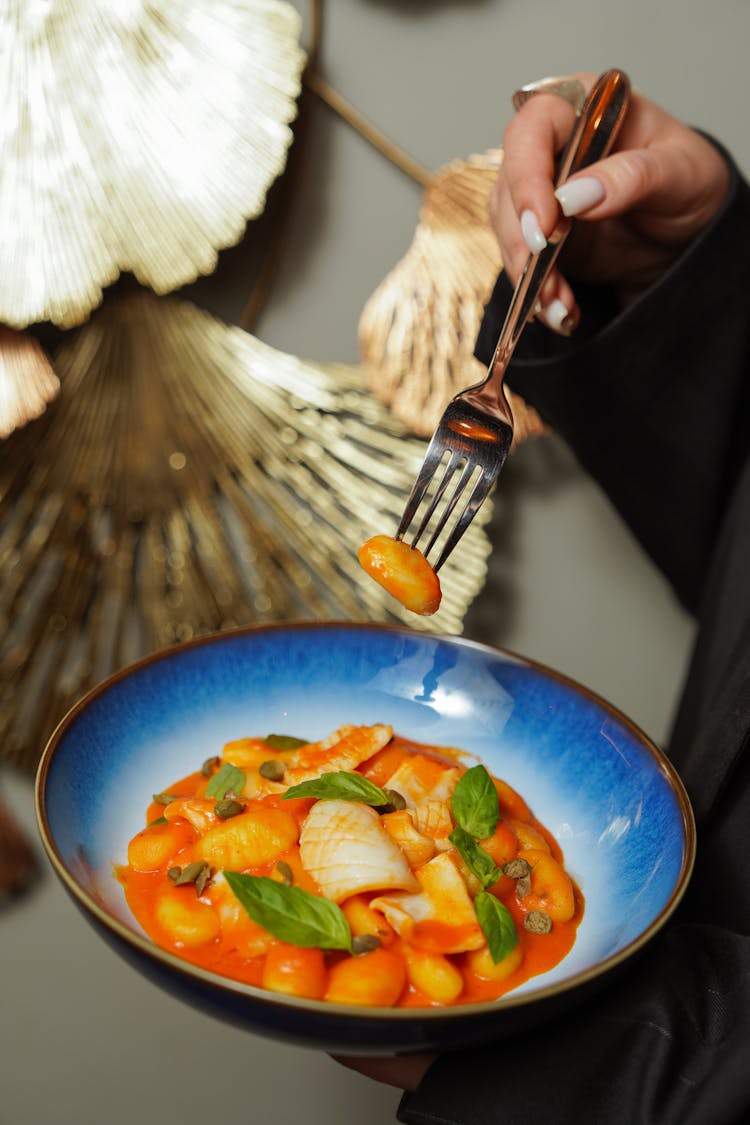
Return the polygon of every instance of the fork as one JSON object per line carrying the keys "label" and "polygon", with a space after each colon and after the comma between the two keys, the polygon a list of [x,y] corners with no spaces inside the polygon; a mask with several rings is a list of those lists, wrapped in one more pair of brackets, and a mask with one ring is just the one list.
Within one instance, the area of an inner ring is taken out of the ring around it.
{"label": "fork", "polygon": [[[435,430],[405,508],[395,539],[404,539],[424,499],[426,508],[410,544],[414,548],[429,525],[459,468],[461,472],[432,533],[423,555],[428,557],[443,533],[471,479],[477,477],[464,507],[449,531],[433,569],[437,572],[458,543],[491,490],[504,466],[513,438],[513,415],[502,383],[521,333],[536,306],[542,287],[572,227],[571,219],[561,219],[541,253],[530,255],[517,284],[485,379],[456,394],[449,402]],[[558,166],[556,184],[559,188],[572,174],[608,155],[629,105],[630,83],[625,72],[613,68],[600,75],[583,104]],[[447,453],[449,458],[431,499],[426,493]]]}

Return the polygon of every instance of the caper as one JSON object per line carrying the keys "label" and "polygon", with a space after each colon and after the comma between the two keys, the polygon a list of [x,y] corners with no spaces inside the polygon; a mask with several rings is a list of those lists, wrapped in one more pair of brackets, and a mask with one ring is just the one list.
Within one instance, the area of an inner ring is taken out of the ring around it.
{"label": "caper", "polygon": [[503,874],[512,878],[519,879],[528,876],[531,871],[531,866],[527,860],[519,857],[509,861],[503,865],[501,869]]}
{"label": "caper", "polygon": [[527,930],[536,934],[546,934],[550,932],[552,928],[552,921],[550,917],[545,911],[533,910],[524,916],[524,925]]}
{"label": "caper", "polygon": [[388,803],[378,807],[377,811],[382,814],[403,810],[407,807],[405,799],[397,790],[385,788],[383,791],[388,798]]}
{"label": "caper", "polygon": [[282,882],[290,887],[294,881],[294,875],[292,869],[288,863],[283,860],[279,860],[276,865],[276,869],[282,877]]}
{"label": "caper", "polygon": [[214,813],[222,819],[228,819],[239,814],[243,811],[243,804],[233,798],[225,798],[216,802],[214,808]]}
{"label": "caper", "polygon": [[352,950],[355,955],[361,955],[372,951],[381,945],[380,938],[373,934],[362,934],[354,937],[352,941]]}
{"label": "caper", "polygon": [[284,776],[286,767],[283,762],[271,759],[263,762],[259,768],[260,775],[269,780],[280,782]]}
{"label": "caper", "polygon": [[310,744],[307,740],[302,739],[292,736],[277,734],[269,734],[263,740],[265,744],[271,748],[283,751],[292,750]]}
{"label": "caper", "polygon": [[522,899],[526,897],[530,894],[532,889],[530,876],[526,875],[516,881],[516,891],[517,897]]}
{"label": "caper", "polygon": [[184,868],[180,870],[178,875],[173,879],[175,885],[179,886],[189,884],[197,884],[201,879],[201,891],[210,876],[210,869],[208,865],[205,861],[196,861],[189,864]]}
{"label": "caper", "polygon": [[201,773],[203,776],[210,777],[220,765],[221,759],[217,756],[212,756],[204,761],[201,768]]}
{"label": "caper", "polygon": [[196,878],[195,881],[196,892],[198,896],[202,895],[205,888],[211,878],[211,870],[208,864],[204,864],[203,868]]}
{"label": "caper", "polygon": [[176,796],[168,793],[158,793],[153,795],[153,802],[166,806],[178,798]]}

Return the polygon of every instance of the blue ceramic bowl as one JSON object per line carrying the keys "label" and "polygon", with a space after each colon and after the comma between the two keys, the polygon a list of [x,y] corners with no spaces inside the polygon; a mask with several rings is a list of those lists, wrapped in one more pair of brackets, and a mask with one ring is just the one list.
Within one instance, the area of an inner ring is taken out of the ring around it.
{"label": "blue ceramic bowl", "polygon": [[[639,950],[663,927],[683,895],[694,862],[695,838],[692,814],[683,786],[664,756],[633,724],[599,698],[559,674],[514,655],[481,644],[399,628],[331,623],[284,625],[219,634],[154,655],[112,677],[85,696],[61,722],[44,752],[37,779],[37,812],[43,843],[56,873],[82,912],[116,951],[161,986],[194,1006],[256,1032],[336,1052],[377,1053],[463,1046],[533,1024],[583,996]],[[276,731],[317,739],[343,723],[390,723],[398,733],[422,742],[463,748],[522,793],[563,847],[566,865],[584,892],[586,908],[573,949],[558,966],[497,1001],[449,1008],[380,1010],[299,1000],[238,983],[192,966],[151,943],[131,916],[111,867],[125,859],[128,840],[142,827],[146,799],[238,737]]]}

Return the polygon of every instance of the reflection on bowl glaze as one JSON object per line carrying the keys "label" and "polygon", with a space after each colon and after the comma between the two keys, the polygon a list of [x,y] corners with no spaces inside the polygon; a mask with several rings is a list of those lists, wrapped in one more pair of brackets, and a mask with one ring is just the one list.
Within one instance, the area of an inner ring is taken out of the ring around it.
{"label": "reflection on bowl glaze", "polygon": [[[37,782],[37,810],[43,842],[56,873],[85,916],[120,954],[162,987],[213,1014],[253,1031],[335,1051],[373,1052],[452,1047],[519,1030],[578,1000],[645,945],[673,913],[687,885],[695,852],[694,822],[684,789],[665,757],[634,725],[599,698],[560,675],[517,656],[467,640],[413,632],[409,629],[332,623],[270,626],[208,637],[152,656],[106,681],[76,705],[55,731],[41,761]],[[343,722],[369,724],[384,722],[415,742],[458,747],[533,800],[533,812],[561,843],[568,869],[586,897],[586,910],[574,947],[561,964],[497,1001],[442,1009],[376,1010],[295,999],[227,980],[186,963],[150,943],[129,913],[111,867],[125,858],[128,840],[142,823],[143,793],[158,792],[166,779],[180,777],[241,733],[280,730],[316,739]]]}

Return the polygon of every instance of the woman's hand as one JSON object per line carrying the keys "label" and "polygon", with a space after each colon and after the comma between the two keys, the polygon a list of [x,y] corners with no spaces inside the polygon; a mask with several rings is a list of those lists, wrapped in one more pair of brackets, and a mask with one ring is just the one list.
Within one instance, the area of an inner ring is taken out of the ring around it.
{"label": "woman's hand", "polygon": [[414,1091],[429,1067],[437,1056],[432,1054],[409,1054],[392,1057],[367,1057],[331,1056],[337,1063],[382,1083],[391,1085],[406,1091]]}
{"label": "woman's hand", "polygon": [[[543,316],[551,327],[567,332],[574,328],[578,315],[573,292],[565,277],[617,285],[625,304],[654,282],[717,211],[726,195],[730,171],[713,144],[635,92],[612,154],[572,177],[559,191],[554,191],[555,161],[574,124],[574,111],[568,103],[555,95],[539,94],[530,98],[509,123],[504,136],[504,164],[490,200],[490,216],[500,244],[504,267],[515,283],[531,250],[539,252],[562,214],[579,218],[559,259],[560,270],[553,271],[542,293]],[[596,76],[578,74],[588,90]]]}

